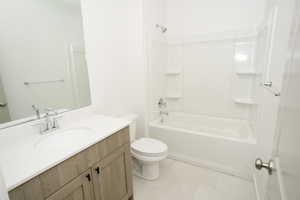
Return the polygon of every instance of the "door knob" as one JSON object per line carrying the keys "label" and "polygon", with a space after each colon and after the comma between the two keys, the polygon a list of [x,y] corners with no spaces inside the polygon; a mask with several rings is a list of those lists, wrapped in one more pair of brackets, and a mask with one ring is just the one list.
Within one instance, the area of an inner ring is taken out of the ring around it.
{"label": "door knob", "polygon": [[267,169],[269,174],[271,175],[274,170],[275,170],[274,166],[274,162],[275,161],[271,160],[268,162],[267,163],[262,161],[262,159],[256,159],[255,164],[256,169],[261,170],[262,168]]}

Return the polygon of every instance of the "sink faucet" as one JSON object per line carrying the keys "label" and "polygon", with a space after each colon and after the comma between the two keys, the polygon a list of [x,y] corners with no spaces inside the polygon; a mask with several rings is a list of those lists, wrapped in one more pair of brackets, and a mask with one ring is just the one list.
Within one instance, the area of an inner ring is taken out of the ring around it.
{"label": "sink faucet", "polygon": [[[57,117],[59,113],[55,110],[51,108],[48,108],[47,107],[45,116],[46,120],[46,128],[47,126],[48,130],[55,129],[59,128],[59,125],[57,119],[60,117]],[[53,118],[51,117],[54,116]]]}
{"label": "sink faucet", "polygon": [[46,108],[48,109],[45,109],[45,118],[42,122],[37,124],[39,127],[41,135],[46,133],[51,132],[59,128],[59,126],[58,119],[62,117],[57,115],[60,114],[55,110],[50,108]]}

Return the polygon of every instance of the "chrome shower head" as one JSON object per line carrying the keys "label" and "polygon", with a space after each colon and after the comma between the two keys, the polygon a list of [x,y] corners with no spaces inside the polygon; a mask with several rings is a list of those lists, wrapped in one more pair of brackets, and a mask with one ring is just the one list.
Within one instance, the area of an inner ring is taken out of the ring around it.
{"label": "chrome shower head", "polygon": [[163,33],[167,32],[168,29],[164,26],[157,24],[156,23],[156,28],[161,29],[159,30]]}

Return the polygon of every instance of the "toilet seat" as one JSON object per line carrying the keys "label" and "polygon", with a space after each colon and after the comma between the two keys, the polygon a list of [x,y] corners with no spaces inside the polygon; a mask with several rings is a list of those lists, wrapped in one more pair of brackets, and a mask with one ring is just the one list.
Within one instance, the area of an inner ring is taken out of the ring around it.
{"label": "toilet seat", "polygon": [[166,144],[158,140],[150,138],[142,138],[135,141],[131,144],[131,148],[133,153],[136,154],[143,156],[152,157],[160,157],[166,155],[168,148]]}

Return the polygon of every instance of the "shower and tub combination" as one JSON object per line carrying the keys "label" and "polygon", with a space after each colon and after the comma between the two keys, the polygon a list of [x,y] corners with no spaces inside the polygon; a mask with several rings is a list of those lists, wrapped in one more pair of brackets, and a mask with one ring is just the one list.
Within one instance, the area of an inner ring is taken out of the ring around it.
{"label": "shower and tub combination", "polygon": [[[149,136],[162,141],[168,145],[169,151],[169,158],[208,168],[225,173],[252,180],[252,165],[255,155],[256,138],[254,133],[253,120],[255,113],[255,108],[250,91],[254,80],[255,60],[256,36],[246,33],[238,36],[236,32],[217,33],[206,35],[174,37],[167,27],[156,24],[155,28],[162,33],[156,35],[156,40],[152,38],[149,50],[150,60],[149,64],[150,70],[149,80],[151,98],[151,106],[149,110]],[[242,55],[244,59],[240,60],[238,55]],[[218,71],[217,75],[213,70]]]}
{"label": "shower and tub combination", "polygon": [[255,144],[256,142],[251,129],[247,121],[197,115],[182,113],[171,112],[162,122],[160,118],[152,121],[149,125],[149,130],[150,136],[165,142],[169,148],[169,157],[174,159],[209,168],[222,172],[238,176],[249,179],[251,178],[251,167],[249,165],[254,157]]}

